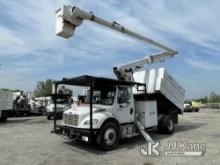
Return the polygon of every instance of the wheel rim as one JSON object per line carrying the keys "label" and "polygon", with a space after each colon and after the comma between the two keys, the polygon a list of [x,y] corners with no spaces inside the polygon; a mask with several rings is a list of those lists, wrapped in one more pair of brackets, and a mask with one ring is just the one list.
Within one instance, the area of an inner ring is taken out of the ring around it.
{"label": "wheel rim", "polygon": [[168,127],[169,131],[172,131],[173,129],[173,121],[171,120],[169,120]]}
{"label": "wheel rim", "polygon": [[116,135],[117,137],[115,129],[111,128],[108,128],[105,132],[104,136],[104,140],[107,145],[111,145],[115,143],[116,139]]}

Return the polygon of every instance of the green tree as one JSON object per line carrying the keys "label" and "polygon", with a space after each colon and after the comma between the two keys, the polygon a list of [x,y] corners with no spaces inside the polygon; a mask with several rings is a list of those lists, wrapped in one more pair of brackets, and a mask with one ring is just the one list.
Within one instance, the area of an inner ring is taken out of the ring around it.
{"label": "green tree", "polygon": [[214,92],[210,92],[210,94],[208,96],[208,102],[211,103],[220,102],[220,96],[218,95]]}
{"label": "green tree", "polygon": [[35,97],[40,97],[52,94],[52,88],[53,80],[51,79],[47,79],[44,81],[39,81],[37,82],[37,86],[35,90],[34,89],[34,93]]}
{"label": "green tree", "polygon": [[18,89],[13,89],[5,88],[0,88],[1,91],[16,92],[22,91]]}
{"label": "green tree", "polygon": [[208,101],[207,95],[206,97],[201,98],[197,99],[192,100],[194,101],[201,102],[203,103],[207,103]]}

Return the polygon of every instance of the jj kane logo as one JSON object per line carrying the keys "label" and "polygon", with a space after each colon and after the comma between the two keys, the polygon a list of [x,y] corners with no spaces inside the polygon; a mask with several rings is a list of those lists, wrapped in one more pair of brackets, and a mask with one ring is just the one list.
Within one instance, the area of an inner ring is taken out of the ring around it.
{"label": "jj kane logo", "polygon": [[157,141],[153,142],[148,142],[143,148],[142,146],[140,147],[139,145],[138,149],[141,154],[145,156],[187,156],[204,156],[204,155],[206,152],[206,144],[204,143],[189,143],[185,141],[168,141],[166,146],[164,150],[162,151],[160,147],[161,147],[161,141]]}

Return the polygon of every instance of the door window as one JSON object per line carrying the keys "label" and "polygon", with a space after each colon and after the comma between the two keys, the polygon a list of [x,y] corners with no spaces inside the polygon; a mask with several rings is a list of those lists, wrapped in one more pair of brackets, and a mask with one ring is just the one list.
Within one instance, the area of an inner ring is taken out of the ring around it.
{"label": "door window", "polygon": [[118,99],[118,104],[129,103],[131,97],[130,94],[129,89],[124,87],[119,87],[118,90],[119,88],[118,96],[117,101]]}

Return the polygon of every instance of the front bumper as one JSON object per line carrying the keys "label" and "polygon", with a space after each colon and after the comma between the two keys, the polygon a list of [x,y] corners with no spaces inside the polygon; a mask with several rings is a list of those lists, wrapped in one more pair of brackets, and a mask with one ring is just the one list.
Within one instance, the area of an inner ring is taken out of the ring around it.
{"label": "front bumper", "polygon": [[98,132],[98,130],[96,129],[92,129],[90,133],[90,129],[86,129],[76,128],[71,127],[62,125],[57,125],[56,127],[56,131],[54,133],[64,136],[65,136],[72,139],[80,140],[88,142],[93,142],[95,138],[96,139]]}

